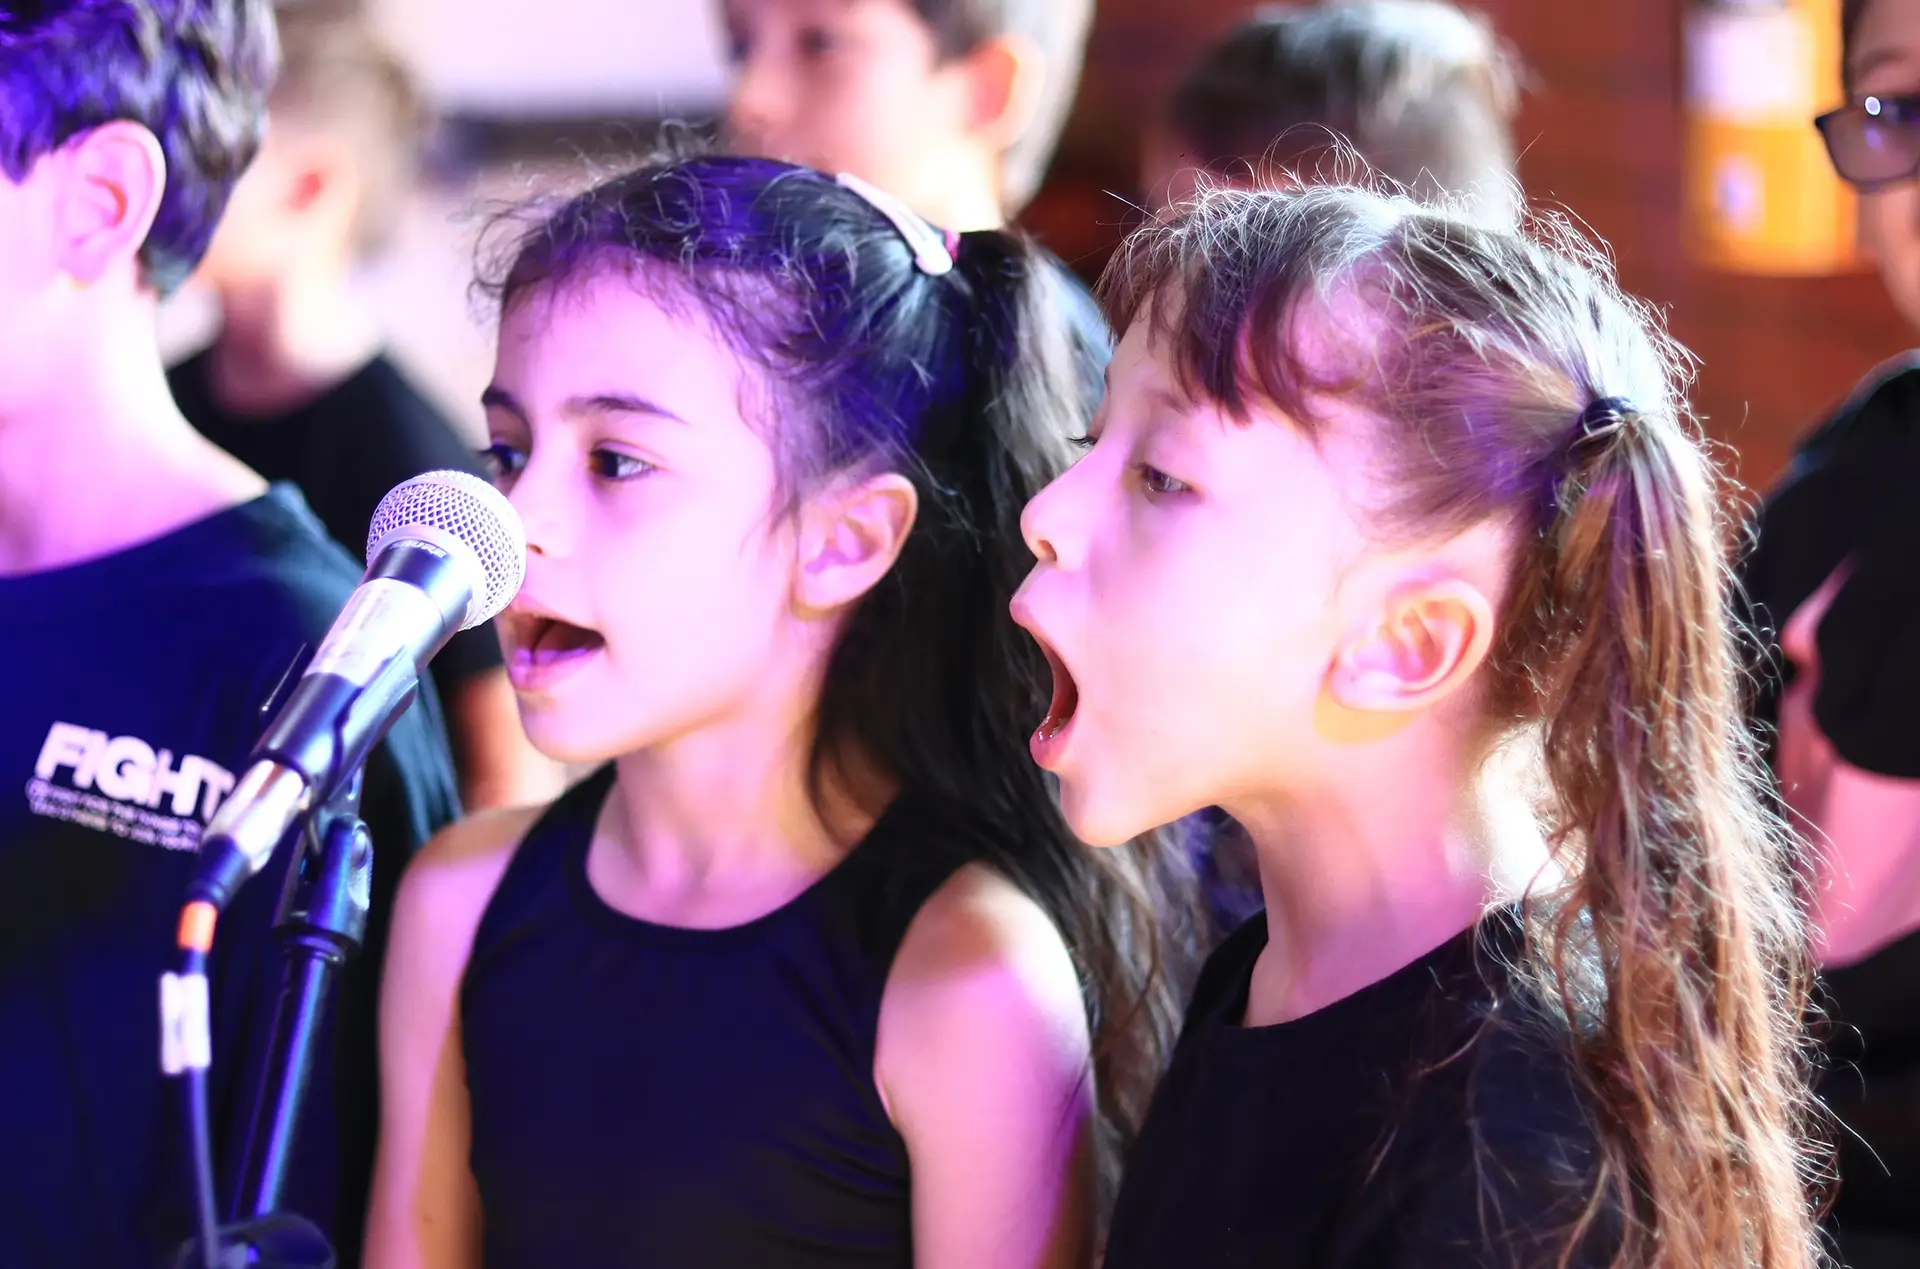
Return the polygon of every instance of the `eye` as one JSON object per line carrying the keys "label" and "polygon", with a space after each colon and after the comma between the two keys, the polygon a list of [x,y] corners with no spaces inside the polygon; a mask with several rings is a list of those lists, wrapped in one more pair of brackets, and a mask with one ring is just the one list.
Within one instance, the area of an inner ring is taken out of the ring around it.
{"label": "eye", "polygon": [[1190,487],[1184,483],[1147,464],[1138,464],[1136,470],[1142,489],[1149,495],[1155,497],[1166,497],[1189,491]]}
{"label": "eye", "polygon": [[592,451],[589,456],[589,468],[597,478],[615,481],[622,481],[637,478],[656,470],[653,465],[629,455],[601,448]]}
{"label": "eye", "polygon": [[1089,433],[1089,434],[1067,438],[1069,443],[1078,450],[1084,452],[1089,451],[1095,447],[1099,438]]}
{"label": "eye", "polygon": [[823,57],[833,52],[837,44],[837,39],[832,31],[824,27],[813,26],[804,28],[798,34],[798,43],[802,55],[811,58]]}
{"label": "eye", "polygon": [[481,463],[495,483],[510,479],[524,467],[527,458],[523,452],[503,442],[495,442],[480,451]]}

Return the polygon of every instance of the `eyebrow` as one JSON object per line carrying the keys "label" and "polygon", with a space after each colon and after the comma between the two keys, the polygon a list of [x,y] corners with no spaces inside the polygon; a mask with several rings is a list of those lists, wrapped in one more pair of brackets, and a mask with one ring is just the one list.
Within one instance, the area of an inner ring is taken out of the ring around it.
{"label": "eyebrow", "polygon": [[[686,419],[661,405],[637,395],[615,392],[572,397],[563,404],[562,413],[566,415],[591,415],[612,414],[651,417],[686,425]],[[505,410],[524,422],[528,420],[527,411],[506,389],[491,384],[481,395],[481,405]]]}
{"label": "eyebrow", "polygon": [[1911,61],[1907,51],[1897,46],[1881,48],[1869,54],[1857,65],[1847,68],[1847,79],[1854,84],[1876,71],[1890,64],[1905,64]]}

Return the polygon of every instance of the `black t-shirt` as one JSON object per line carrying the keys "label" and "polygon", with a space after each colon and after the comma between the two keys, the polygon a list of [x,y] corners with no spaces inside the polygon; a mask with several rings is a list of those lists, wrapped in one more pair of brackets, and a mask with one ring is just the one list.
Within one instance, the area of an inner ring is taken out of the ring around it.
{"label": "black t-shirt", "polygon": [[[1917,351],[1887,363],[1798,448],[1787,474],[1763,505],[1756,546],[1743,565],[1743,581],[1771,650],[1780,627],[1844,561],[1853,567],[1815,632],[1822,673],[1813,706],[1816,722],[1842,759],[1864,770],[1902,778],[1920,778],[1920,656],[1920,518],[1913,511],[1920,494],[1920,356]],[[1777,658],[1755,708],[1764,723],[1776,722],[1779,692],[1791,674]]]}
{"label": "black t-shirt", "polygon": [[[1512,917],[1499,913],[1381,981],[1296,1021],[1252,1028],[1241,1026],[1254,965],[1268,938],[1263,913],[1226,940],[1204,969],[1172,1065],[1158,1092],[1127,1172],[1113,1222],[1105,1269],[1295,1269],[1449,1269],[1552,1266],[1592,1189],[1594,1138],[1569,1064],[1548,1023],[1520,1005],[1506,985],[1502,966],[1518,944]],[[1618,1230],[1609,1224],[1585,1242],[1573,1266],[1606,1265]]]}
{"label": "black t-shirt", "polygon": [[[1815,633],[1821,673],[1812,708],[1818,727],[1844,761],[1867,771],[1907,779],[1920,778],[1920,514],[1920,351],[1886,363],[1798,448],[1788,472],[1764,503],[1753,550],[1743,564],[1743,578],[1767,657],[1753,710],[1768,739],[1777,720],[1779,697],[1793,673],[1778,649],[1778,631],[1844,561],[1853,564]],[[1920,1239],[1920,1234],[1920,939],[1915,933],[1856,964],[1822,974],[1823,1033],[1831,1062],[1821,1090],[1847,1127],[1838,1136],[1840,1186],[1833,1217],[1841,1225],[1899,1228]]]}
{"label": "black t-shirt", "polygon": [[[270,481],[289,481],[298,487],[329,534],[357,560],[364,559],[370,520],[381,499],[396,485],[426,471],[452,469],[481,474],[474,451],[460,439],[450,421],[415,388],[386,356],[380,356],[308,404],[278,417],[251,417],[230,413],[215,400],[210,381],[210,352],[202,352],[171,369],[168,380],[179,408],[200,433]],[[432,662],[431,673],[443,702],[464,680],[503,665],[497,634],[491,622],[454,635]]]}
{"label": "black t-shirt", "polygon": [[[289,485],[113,556],[0,583],[0,822],[0,1263],[11,1269],[116,1269],[157,1264],[191,1233],[189,1160],[177,1085],[159,1070],[158,981],[175,964],[174,931],[202,827],[243,769],[273,689],[305,645],[318,643],[359,577]],[[285,1207],[336,1231],[344,1265],[355,1262],[374,1128],[373,995],[390,893],[400,867],[417,846],[457,812],[451,764],[429,691],[399,722],[368,765],[362,809],[376,847],[375,910],[366,947],[333,996],[338,1023],[322,1048]],[[282,965],[269,928],[292,850],[286,849],[246,886],[220,923],[212,963],[214,1063],[209,1076],[217,1162],[228,1178],[238,1166]]]}

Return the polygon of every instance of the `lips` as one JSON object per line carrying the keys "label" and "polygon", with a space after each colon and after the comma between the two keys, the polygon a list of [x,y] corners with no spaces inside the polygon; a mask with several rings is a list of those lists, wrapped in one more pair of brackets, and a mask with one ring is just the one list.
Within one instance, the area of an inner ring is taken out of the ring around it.
{"label": "lips", "polygon": [[1033,610],[1031,590],[1035,578],[1030,576],[1010,603],[1009,612],[1015,623],[1027,631],[1047,660],[1053,678],[1053,692],[1046,715],[1030,737],[1030,750],[1036,763],[1046,769],[1052,770],[1066,748],[1079,703],[1078,686],[1064,659],[1040,629]]}
{"label": "lips", "polygon": [[548,614],[523,610],[507,613],[505,627],[509,649],[507,658],[509,678],[516,690],[523,692],[537,691],[578,670],[604,649],[605,638],[597,632]]}
{"label": "lips", "polygon": [[1066,750],[1079,702],[1077,683],[1062,658],[1054,648],[1036,634],[1035,640],[1047,659],[1053,678],[1053,692],[1047,713],[1030,738],[1030,751],[1035,762],[1044,769],[1053,770]]}

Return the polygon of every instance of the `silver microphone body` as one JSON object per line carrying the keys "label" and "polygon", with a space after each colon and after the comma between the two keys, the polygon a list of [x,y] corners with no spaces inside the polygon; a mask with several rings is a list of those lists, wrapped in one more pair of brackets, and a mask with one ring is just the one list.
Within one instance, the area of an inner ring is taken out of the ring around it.
{"label": "silver microphone body", "polygon": [[426,665],[454,633],[488,621],[513,598],[525,573],[524,534],[516,513],[496,489],[465,472],[432,472],[405,482],[386,495],[374,516],[369,538],[367,571],[262,737],[240,779],[208,823],[190,896],[223,908],[244,881],[265,867],[288,832],[313,808],[325,805],[349,786],[370,753],[413,700]]}

